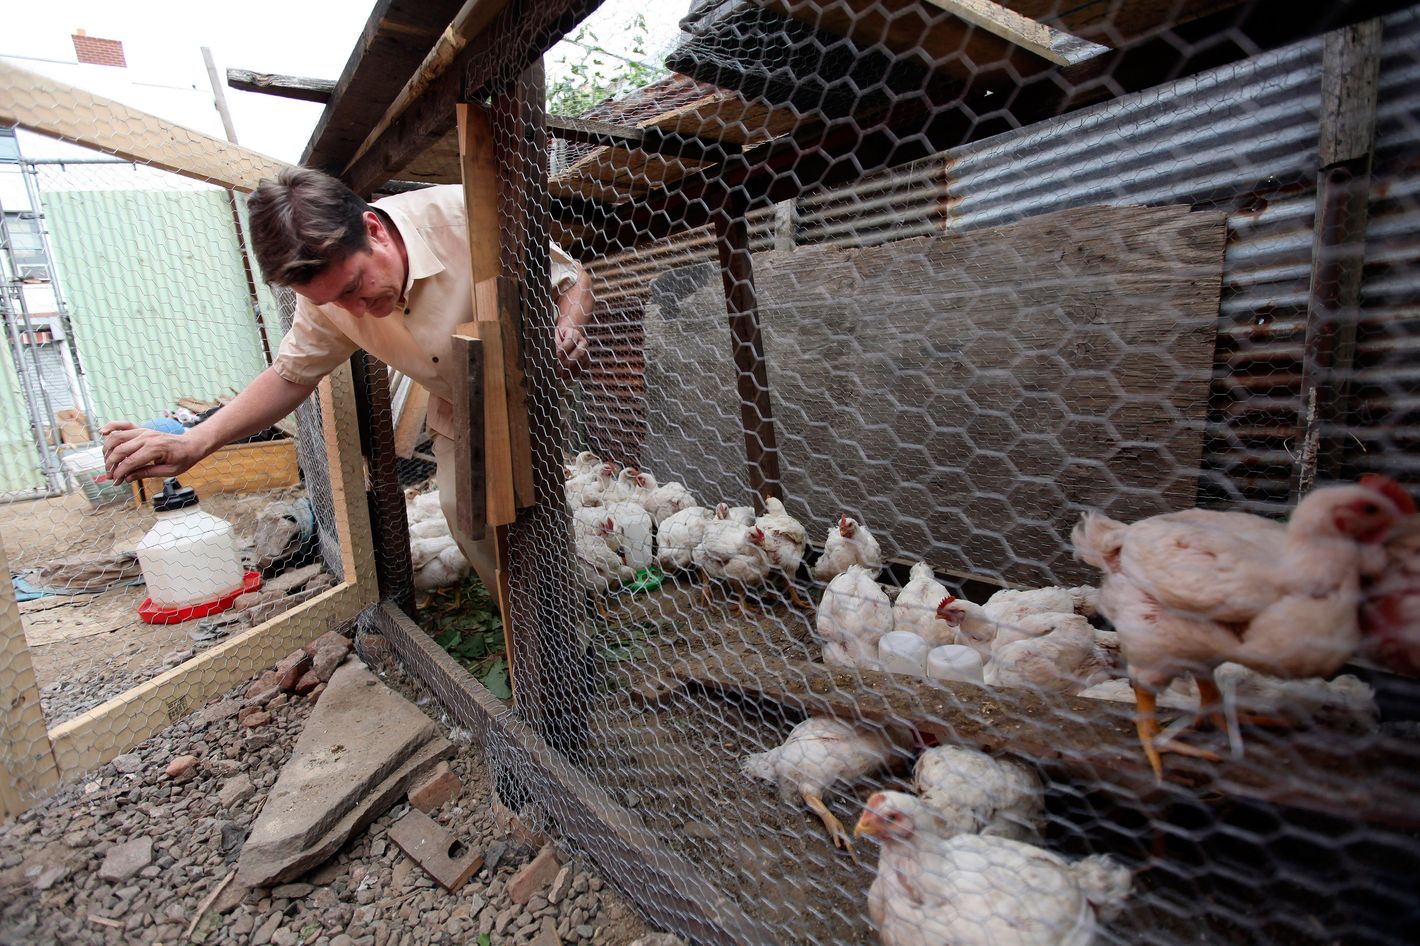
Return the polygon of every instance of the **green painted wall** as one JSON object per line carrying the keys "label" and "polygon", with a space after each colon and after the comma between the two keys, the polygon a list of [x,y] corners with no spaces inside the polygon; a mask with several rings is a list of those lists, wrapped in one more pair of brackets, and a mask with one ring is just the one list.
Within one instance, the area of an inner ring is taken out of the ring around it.
{"label": "green painted wall", "polygon": [[[173,405],[177,397],[190,396],[207,399],[242,388],[266,366],[252,313],[226,193],[215,189],[187,191],[50,191],[43,198],[60,274],[98,420],[142,421]],[[268,292],[262,304],[269,326],[280,322]],[[273,350],[279,343],[279,333],[272,332]]]}
{"label": "green painted wall", "polygon": [[0,494],[26,492],[44,487],[44,479],[29,420],[29,413],[21,392],[19,378],[8,343],[0,346]]}

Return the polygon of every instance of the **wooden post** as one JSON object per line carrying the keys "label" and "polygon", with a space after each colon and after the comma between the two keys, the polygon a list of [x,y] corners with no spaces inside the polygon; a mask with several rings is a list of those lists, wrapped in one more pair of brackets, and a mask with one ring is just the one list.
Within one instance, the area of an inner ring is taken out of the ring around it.
{"label": "wooden post", "polygon": [[[26,810],[39,795],[59,782],[59,772],[48,735],[40,701],[40,695],[13,587],[7,580],[0,589],[0,664],[4,669],[5,692],[0,693],[0,780],[0,817],[10,818]],[[10,574],[4,547],[0,542],[0,574]]]}
{"label": "wooden post", "polygon": [[1301,392],[1301,441],[1293,476],[1292,499],[1299,500],[1322,478],[1337,478],[1343,471],[1343,436],[1350,410],[1350,376],[1353,369],[1369,203],[1381,37],[1381,21],[1372,20],[1327,34],[1324,49],[1316,217]]}
{"label": "wooden post", "polygon": [[355,380],[355,403],[360,432],[360,445],[368,470],[369,503],[376,572],[381,596],[395,601],[407,614],[417,615],[406,504],[399,484],[396,463],[397,451],[393,426],[388,367],[372,355],[358,350],[352,357],[352,375]]}
{"label": "wooden post", "polygon": [[525,358],[529,416],[538,420],[530,431],[530,457],[536,503],[520,512],[515,524],[507,530],[508,606],[518,620],[512,629],[518,657],[513,663],[515,694],[520,713],[549,744],[576,760],[581,758],[586,742],[587,700],[594,681],[581,628],[586,598],[577,580],[570,549],[569,519],[564,500],[558,394],[562,383],[556,372],[553,335],[556,311],[549,282],[550,199],[548,195],[544,115],[545,77],[540,59],[510,87],[494,96],[491,110],[498,143],[503,268],[508,281],[501,297],[509,328],[513,329]]}
{"label": "wooden post", "polygon": [[762,513],[766,499],[782,493],[779,456],[755,293],[744,198],[731,190],[714,217],[715,234],[730,324],[750,485],[757,509]]}
{"label": "wooden post", "polygon": [[456,377],[453,395],[455,427],[457,431],[454,450],[458,474],[456,481],[456,506],[457,526],[462,533],[473,539],[483,539],[486,531],[485,435],[483,409],[483,387],[484,369],[481,339],[455,334],[453,341],[456,364],[461,368]]}

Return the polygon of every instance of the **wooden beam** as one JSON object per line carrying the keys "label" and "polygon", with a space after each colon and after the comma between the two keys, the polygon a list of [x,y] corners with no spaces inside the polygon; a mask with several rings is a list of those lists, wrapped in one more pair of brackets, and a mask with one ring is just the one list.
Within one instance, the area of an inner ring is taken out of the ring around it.
{"label": "wooden beam", "polygon": [[466,45],[438,78],[429,83],[420,96],[413,100],[342,177],[357,193],[366,194],[404,168],[420,153],[440,140],[453,124],[454,106],[460,102],[476,101],[507,87],[519,74],[600,5],[601,0],[514,0],[477,36]]}
{"label": "wooden beam", "polygon": [[302,165],[336,172],[347,163],[351,155],[456,14],[464,0],[376,0],[303,154]]}
{"label": "wooden beam", "polygon": [[750,485],[758,512],[763,513],[766,500],[782,495],[779,455],[757,306],[744,202],[733,195],[726,200],[724,212],[714,218],[716,242],[731,332],[741,419]]}
{"label": "wooden beam", "polygon": [[405,497],[399,483],[396,460],[398,456],[393,423],[388,367],[374,356],[358,350],[352,357],[352,372],[359,381],[354,387],[361,448],[368,476],[371,534],[376,574],[382,597],[393,600],[408,613],[416,614],[409,526]]}
{"label": "wooden beam", "polygon": [[244,192],[252,191],[262,178],[273,177],[286,165],[276,159],[178,125],[67,84],[0,62],[0,124],[12,124],[197,180]]}
{"label": "wooden beam", "polygon": [[239,90],[266,94],[282,98],[321,103],[329,103],[336,86],[336,81],[275,74],[261,73],[248,70],[228,68],[226,72],[226,82],[229,87]]}
{"label": "wooden beam", "polygon": [[926,0],[931,4],[993,34],[1015,45],[1026,49],[1058,65],[1073,65],[1107,52],[1108,48],[1046,25],[990,0]]}
{"label": "wooden beam", "polygon": [[1345,430],[1350,418],[1350,387],[1355,355],[1370,195],[1382,29],[1380,20],[1371,20],[1329,34],[1324,45],[1316,217],[1301,389],[1301,446],[1294,469],[1292,495],[1294,502],[1309,492],[1320,478],[1336,478],[1344,474]]}
{"label": "wooden beam", "polygon": [[[666,189],[663,196],[620,203],[593,235],[576,245],[574,254],[583,260],[709,224],[731,190],[744,196],[752,209],[846,182],[1016,128],[1025,127],[1118,96],[1172,81],[1408,6],[1403,0],[1352,0],[1338,4],[1320,0],[1259,0],[1142,38],[1086,63],[1023,80],[1003,70],[982,71],[973,78],[969,102],[964,83],[948,81],[899,98],[889,108],[875,115],[855,115],[812,126],[727,159],[714,173],[694,172]],[[971,105],[988,92],[1001,96],[1000,120],[982,121]]]}
{"label": "wooden beam", "polygon": [[[6,668],[4,693],[0,693],[0,820],[11,818],[26,810],[61,779],[47,730],[37,683],[13,584],[7,580],[0,589],[0,665]],[[4,546],[0,541],[0,575],[11,575]]]}
{"label": "wooden beam", "polygon": [[782,937],[724,896],[689,858],[661,843],[633,810],[624,809],[567,758],[477,682],[410,619],[386,604],[373,611],[375,626],[394,648],[404,666],[411,667],[440,698],[442,705],[490,751],[494,769],[517,773],[520,787],[537,800],[560,836],[569,839],[595,861],[599,869],[638,904],[650,921],[705,946],[780,943]]}
{"label": "wooden beam", "polygon": [[313,599],[208,650],[189,661],[49,731],[61,777],[71,779],[96,768],[171,725],[201,705],[270,666],[296,648],[357,615],[379,599],[351,370],[348,361],[321,382],[318,389],[332,500],[340,543],[342,582]]}
{"label": "wooden beam", "polygon": [[487,488],[485,480],[485,440],[483,406],[484,368],[481,339],[466,335],[455,335],[453,339],[455,364],[461,369],[456,374],[453,394],[455,430],[454,449],[456,476],[456,513],[458,530],[474,540],[485,538],[487,522]]}
{"label": "wooden beam", "polygon": [[643,134],[640,128],[592,120],[549,115],[545,121],[550,136],[575,143],[633,149],[640,147],[643,140]]}
{"label": "wooden beam", "polygon": [[597,121],[549,116],[547,120],[548,133],[553,137],[584,144],[634,151],[644,151],[688,161],[707,162],[723,161],[726,156],[739,153],[742,149],[737,142],[713,140],[660,128],[655,126],[633,127]]}

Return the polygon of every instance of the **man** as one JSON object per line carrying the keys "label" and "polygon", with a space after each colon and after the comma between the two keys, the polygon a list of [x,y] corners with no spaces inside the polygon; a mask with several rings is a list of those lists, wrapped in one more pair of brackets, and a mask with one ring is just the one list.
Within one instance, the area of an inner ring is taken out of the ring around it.
{"label": "man", "polygon": [[[182,435],[165,434],[121,421],[103,427],[106,468],[116,482],[179,475],[223,445],[262,430],[288,414],[311,394],[319,380],[362,348],[426,388],[430,394],[427,423],[432,436],[442,506],[459,545],[489,589],[494,587],[495,561],[491,538],[476,543],[456,531],[451,373],[457,369],[450,339],[459,324],[473,320],[469,241],[463,192],[458,185],[430,187],[367,204],[336,179],[312,169],[292,168],[260,183],[249,200],[252,242],[265,281],[290,288],[300,297],[291,326],[273,363],[223,409]],[[585,363],[588,350],[582,329],[591,314],[590,277],[553,244],[551,279],[558,294],[557,353],[562,368],[573,373]]]}

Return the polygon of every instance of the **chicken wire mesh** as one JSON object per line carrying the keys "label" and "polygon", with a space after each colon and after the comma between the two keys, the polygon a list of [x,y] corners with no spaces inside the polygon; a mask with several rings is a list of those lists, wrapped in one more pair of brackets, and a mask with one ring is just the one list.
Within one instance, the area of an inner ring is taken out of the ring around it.
{"label": "chicken wire mesh", "polygon": [[[79,738],[57,745],[59,766],[68,773],[98,764],[97,753],[121,751],[248,676],[248,650],[268,665],[324,631],[328,615],[305,614],[283,632],[226,649],[226,656],[149,693],[139,687],[335,586],[345,575],[318,396],[289,417],[230,442],[167,485],[161,475],[120,486],[105,467],[102,432],[108,424],[139,426],[175,437],[193,437],[271,362],[293,302],[289,291],[273,295],[252,267],[242,194],[116,155],[6,127],[0,133],[0,188],[5,356],[1,361],[0,532],[21,627],[45,724],[52,730],[116,700]],[[98,138],[130,116],[75,108],[75,139]],[[341,433],[345,449],[359,453],[358,430]],[[6,691],[25,703],[31,696],[16,687]]]}
{"label": "chicken wire mesh", "polygon": [[[988,5],[845,1],[694,4],[667,62],[677,73],[592,117],[634,116],[635,134],[541,115],[508,74],[491,102],[504,224],[503,272],[519,281],[536,501],[506,533],[514,708],[501,722],[412,637],[404,654],[460,720],[482,715],[502,797],[595,858],[657,919],[701,941],[798,943],[1406,942],[1415,919],[1415,666],[1372,608],[1359,639],[1358,582],[1392,532],[1386,594],[1400,593],[1413,476],[1416,16],[1400,12],[1380,25],[1373,153],[1358,162],[1322,160],[1331,120],[1322,91],[1347,79],[1319,25],[1289,33],[1253,5],[1201,20],[1196,9],[1012,4],[1085,61],[1058,67],[954,16]],[[571,249],[593,277],[588,361],[571,369],[555,342],[568,317],[550,294],[549,242]],[[1305,517],[1346,533],[1331,560],[1277,526],[1315,485],[1349,484],[1376,472],[1397,484],[1315,493]],[[1284,623],[1261,615],[1304,570],[1327,573]],[[562,783],[510,733],[527,725],[572,765]],[[1086,512],[1125,524],[1196,507],[1181,520],[1071,535]],[[1134,682],[1157,694],[1162,735],[1137,731]],[[1364,261],[1350,302],[1326,266],[1337,259]],[[1198,547],[1253,563],[1198,566],[1183,554]],[[1320,342],[1337,323],[1355,331],[1344,353]],[[1158,782],[1141,741],[1165,748]]]}

